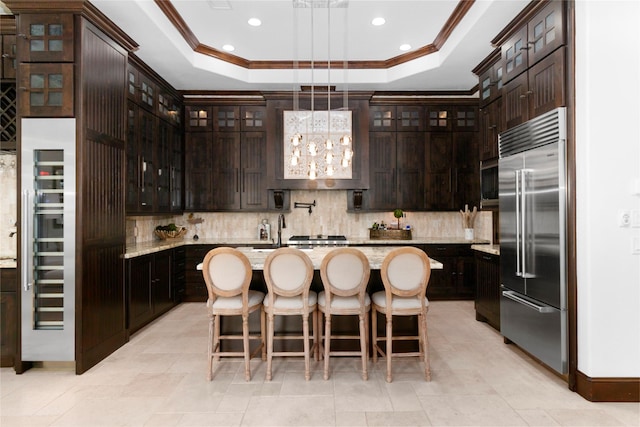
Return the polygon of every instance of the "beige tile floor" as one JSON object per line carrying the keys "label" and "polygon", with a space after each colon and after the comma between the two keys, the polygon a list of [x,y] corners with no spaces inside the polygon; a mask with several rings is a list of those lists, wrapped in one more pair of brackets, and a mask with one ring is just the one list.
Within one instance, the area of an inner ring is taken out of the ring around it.
{"label": "beige tile floor", "polygon": [[500,335],[486,324],[475,321],[473,302],[432,302],[429,316],[432,382],[423,382],[419,362],[409,359],[394,361],[395,373],[394,382],[389,384],[384,381],[384,359],[370,365],[370,380],[365,382],[360,379],[357,358],[333,358],[331,380],[323,381],[321,363],[314,362],[312,380],[304,381],[304,363],[295,357],[274,359],[274,380],[264,382],[265,364],[258,358],[252,362],[253,378],[245,383],[241,361],[237,359],[223,361],[212,382],[205,381],[207,324],[204,304],[187,303],[181,305],[132,337],[130,342],[82,376],[76,376],[72,371],[50,367],[33,369],[21,375],[15,375],[12,369],[2,368],[0,378],[1,426],[388,426],[636,426],[640,425],[640,405],[636,403],[592,403],[568,390],[565,383],[531,360],[514,346],[504,344]]}

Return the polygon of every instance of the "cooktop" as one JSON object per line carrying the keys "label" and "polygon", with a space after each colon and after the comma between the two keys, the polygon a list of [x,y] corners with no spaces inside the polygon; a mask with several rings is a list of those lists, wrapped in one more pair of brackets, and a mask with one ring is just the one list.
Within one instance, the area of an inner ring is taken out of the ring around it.
{"label": "cooktop", "polygon": [[347,240],[346,236],[342,235],[294,235],[289,238],[289,240],[298,241],[316,240],[320,241],[325,240],[340,240],[345,241]]}

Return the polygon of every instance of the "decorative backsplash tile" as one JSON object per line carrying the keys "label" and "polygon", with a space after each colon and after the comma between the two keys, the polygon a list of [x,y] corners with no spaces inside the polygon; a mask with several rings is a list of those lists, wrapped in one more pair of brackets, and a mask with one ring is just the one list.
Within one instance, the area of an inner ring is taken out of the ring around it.
{"label": "decorative backsplash tile", "polygon": [[[291,191],[291,211],[285,213],[286,228],[282,230],[282,238],[285,242],[290,235],[342,234],[352,238],[367,238],[369,234],[368,230],[374,222],[398,225],[392,211],[375,213],[347,213],[347,191]],[[261,220],[266,218],[271,226],[271,237],[276,239],[278,213],[274,212],[257,213],[249,212],[235,213],[198,213],[194,215],[204,219],[197,234],[202,238],[245,238],[256,239]],[[407,212],[406,217],[401,219],[401,226],[411,225],[414,237],[426,237],[465,238],[460,212],[454,212]],[[189,230],[185,238],[192,238],[195,232],[195,226],[187,222],[188,214],[174,217],[135,217],[127,221],[127,244],[156,240],[152,230],[158,225],[164,225],[170,222],[185,226]],[[492,212],[482,211],[475,217],[474,230],[475,238],[492,241]],[[316,204],[311,213],[306,208],[294,209],[294,202],[311,203],[315,200]],[[137,231],[137,237],[132,235]]]}

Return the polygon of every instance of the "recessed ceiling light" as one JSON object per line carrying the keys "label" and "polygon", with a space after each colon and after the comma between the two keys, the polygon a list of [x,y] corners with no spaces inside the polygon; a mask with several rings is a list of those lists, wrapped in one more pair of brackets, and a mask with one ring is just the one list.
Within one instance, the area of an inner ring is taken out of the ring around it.
{"label": "recessed ceiling light", "polygon": [[373,19],[371,23],[375,26],[379,26],[384,25],[386,21],[384,18],[380,17],[377,17]]}
{"label": "recessed ceiling light", "polygon": [[231,52],[235,50],[235,48],[234,46],[229,44],[226,44],[222,46],[223,50],[228,51],[226,52]]}
{"label": "recessed ceiling light", "polygon": [[400,45],[399,49],[402,51],[407,51],[411,49],[411,45],[407,44],[404,44]]}
{"label": "recessed ceiling light", "polygon": [[261,20],[257,18],[251,18],[248,20],[248,24],[251,26],[257,27],[261,25]]}

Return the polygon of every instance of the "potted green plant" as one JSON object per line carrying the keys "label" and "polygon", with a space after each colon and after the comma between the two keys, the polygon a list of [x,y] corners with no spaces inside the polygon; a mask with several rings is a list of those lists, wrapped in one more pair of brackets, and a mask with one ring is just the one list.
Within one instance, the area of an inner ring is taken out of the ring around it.
{"label": "potted green plant", "polygon": [[393,214],[396,219],[397,219],[397,229],[400,230],[400,217],[401,219],[404,215],[404,213],[402,209],[397,208],[397,209],[394,210]]}

